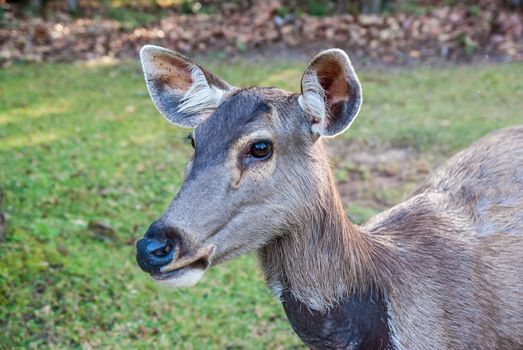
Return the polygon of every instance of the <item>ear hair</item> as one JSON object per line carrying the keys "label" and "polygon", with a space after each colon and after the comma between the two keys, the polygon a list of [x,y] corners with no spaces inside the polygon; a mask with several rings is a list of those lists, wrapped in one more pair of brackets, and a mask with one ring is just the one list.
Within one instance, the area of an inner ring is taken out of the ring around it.
{"label": "ear hair", "polygon": [[325,92],[319,81],[317,74],[313,71],[305,73],[302,79],[303,93],[299,96],[298,101],[303,111],[308,115],[315,119],[313,122],[320,123],[321,121],[326,119],[327,107],[325,101]]}
{"label": "ear hair", "polygon": [[305,115],[309,118],[311,131],[315,134],[326,137],[333,137],[345,131],[351,124],[359,112],[362,100],[361,86],[349,58],[345,52],[339,49],[330,49],[322,52],[313,58],[302,77],[301,86],[302,93],[298,101],[303,110]]}
{"label": "ear hair", "polygon": [[205,111],[214,110],[220,103],[224,95],[224,91],[216,87],[209,85],[205,76],[205,75],[199,67],[195,66],[189,67],[192,80],[192,84],[182,97],[181,102],[177,109],[179,113],[191,115],[192,114],[201,113]]}
{"label": "ear hair", "polygon": [[233,89],[230,85],[181,54],[164,48],[152,45],[146,45],[141,49],[140,54],[143,69],[148,89],[155,106],[166,119],[182,127],[195,127],[213,113],[222,101],[226,92]]}

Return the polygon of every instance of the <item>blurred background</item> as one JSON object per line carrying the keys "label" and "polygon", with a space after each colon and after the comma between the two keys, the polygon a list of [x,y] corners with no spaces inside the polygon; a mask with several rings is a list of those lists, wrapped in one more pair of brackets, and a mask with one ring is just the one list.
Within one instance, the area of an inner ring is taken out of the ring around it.
{"label": "blurred background", "polygon": [[421,61],[456,61],[463,62],[519,60],[523,58],[521,13],[523,6],[523,0],[482,0],[476,1],[438,0],[343,0],[329,1],[307,0],[258,1],[254,0],[206,1],[184,0],[37,0],[12,1],[0,0],[0,64],[6,65],[14,61],[69,61],[99,58],[134,58],[138,49],[145,43],[153,42],[187,53],[216,54],[226,58],[236,54],[252,55],[270,52],[283,57],[300,53],[310,54],[319,48],[336,46],[350,50],[352,56],[387,64],[410,64]]}
{"label": "blurred background", "polygon": [[239,1],[145,0],[137,1],[39,0],[13,1],[0,0],[0,330],[0,348],[57,349],[151,349],[303,349],[287,322],[279,302],[272,298],[257,268],[254,254],[211,269],[195,288],[183,291],[162,290],[137,268],[134,258],[134,244],[151,222],[159,216],[178,190],[192,149],[186,137],[189,131],[169,125],[157,112],[148,96],[137,55],[142,44],[156,44],[180,51],[236,86],[264,85],[299,91],[299,81],[309,59],[321,49],[339,47],[348,51],[362,82],[365,102],[357,120],[345,134],[328,142],[334,170],[348,214],[356,224],[402,201],[441,162],[486,133],[505,126],[523,124],[523,4],[522,0],[458,1],[451,0]]}

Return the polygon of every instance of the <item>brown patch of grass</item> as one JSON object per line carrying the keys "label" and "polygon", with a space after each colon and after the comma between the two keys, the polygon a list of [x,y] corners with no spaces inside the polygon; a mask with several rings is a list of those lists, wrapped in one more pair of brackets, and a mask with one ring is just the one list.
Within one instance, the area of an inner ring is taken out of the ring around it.
{"label": "brown patch of grass", "polygon": [[428,153],[423,153],[413,148],[401,148],[390,146],[377,146],[367,145],[360,142],[343,139],[334,139],[328,143],[330,153],[342,200],[346,204],[354,202],[361,206],[381,210],[387,209],[408,197],[421,183],[442,161],[443,155]]}

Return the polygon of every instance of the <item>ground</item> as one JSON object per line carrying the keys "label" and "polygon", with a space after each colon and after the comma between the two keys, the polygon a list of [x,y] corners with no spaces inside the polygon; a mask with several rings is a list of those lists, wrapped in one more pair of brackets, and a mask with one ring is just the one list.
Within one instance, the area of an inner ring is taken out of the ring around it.
{"label": "ground", "polygon": [[[161,213],[181,185],[184,164],[192,152],[186,140],[187,131],[170,125],[159,116],[148,96],[140,69],[135,61],[112,66],[48,64],[14,65],[0,72],[0,183],[4,190],[4,209],[8,225],[6,242],[0,244],[0,348],[89,348],[270,349],[303,348],[289,327],[280,304],[270,296],[256,267],[254,255],[213,268],[195,288],[184,291],[163,290],[139,270],[134,260],[134,242]],[[364,106],[356,122],[342,137],[329,142],[335,171],[350,216],[358,223],[407,197],[425,175],[449,155],[490,131],[507,125],[523,124],[523,63],[505,65],[378,70],[367,68],[360,75],[364,90]],[[236,86],[269,85],[297,91],[305,62],[219,63],[207,58],[210,68]]]}

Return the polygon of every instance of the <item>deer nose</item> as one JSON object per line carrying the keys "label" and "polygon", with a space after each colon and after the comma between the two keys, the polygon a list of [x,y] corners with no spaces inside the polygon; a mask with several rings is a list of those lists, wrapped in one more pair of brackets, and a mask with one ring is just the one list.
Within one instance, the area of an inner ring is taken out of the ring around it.
{"label": "deer nose", "polygon": [[162,241],[155,239],[151,239],[143,238],[137,242],[136,246],[137,248],[136,258],[138,264],[143,271],[153,274],[159,273],[161,268],[169,263],[173,260],[175,247],[173,242],[169,240]]}
{"label": "deer nose", "polygon": [[165,228],[160,224],[154,223],[148,230],[143,238],[136,243],[136,259],[138,264],[142,270],[151,274],[155,274],[159,273],[161,268],[169,263],[174,259],[175,249],[175,240],[170,237],[166,237]]}

